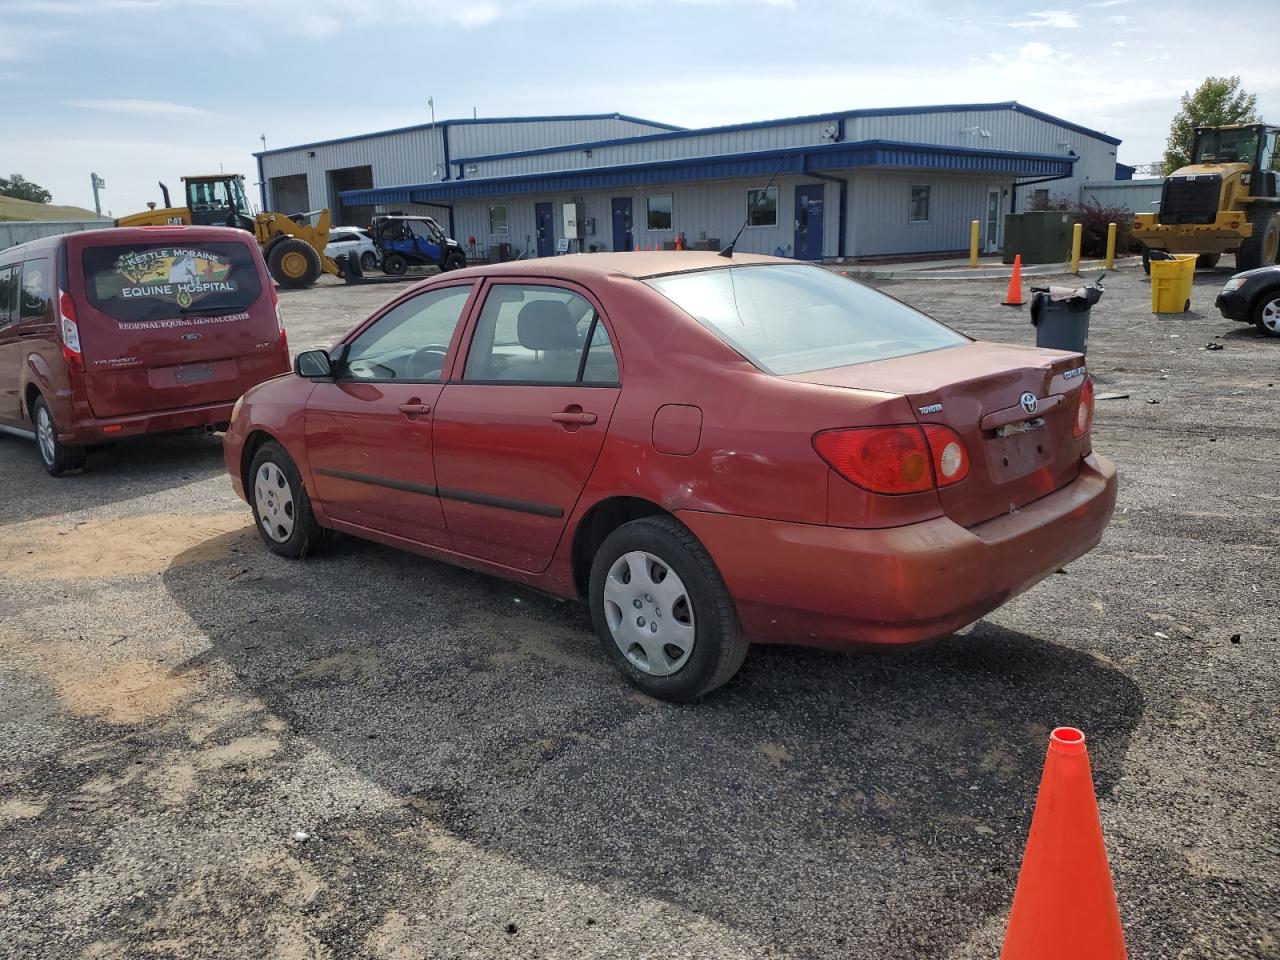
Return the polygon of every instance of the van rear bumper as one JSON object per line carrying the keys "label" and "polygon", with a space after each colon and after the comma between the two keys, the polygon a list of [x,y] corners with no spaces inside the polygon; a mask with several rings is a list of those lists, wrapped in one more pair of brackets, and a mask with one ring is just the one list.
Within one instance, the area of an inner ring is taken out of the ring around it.
{"label": "van rear bumper", "polygon": [[93,444],[146,434],[169,432],[229,422],[234,401],[185,408],[153,411],[126,416],[79,420],[68,429],[59,429],[59,439],[63,442],[75,444]]}

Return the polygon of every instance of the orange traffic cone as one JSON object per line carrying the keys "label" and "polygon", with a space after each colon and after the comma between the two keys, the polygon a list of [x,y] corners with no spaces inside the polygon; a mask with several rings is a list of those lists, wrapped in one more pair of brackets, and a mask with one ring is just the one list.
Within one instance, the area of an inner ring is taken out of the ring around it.
{"label": "orange traffic cone", "polygon": [[1016,254],[1008,290],[1003,306],[1022,306],[1024,302],[1022,295],[1022,273],[1021,254]]}
{"label": "orange traffic cone", "polygon": [[641,252],[641,244],[637,242],[635,245],[635,252]]}
{"label": "orange traffic cone", "polygon": [[675,250],[679,251],[683,250],[683,235],[677,235],[674,242]]}
{"label": "orange traffic cone", "polygon": [[1116,898],[1106,854],[1083,732],[1075,728],[1063,727],[1053,730],[1000,960],[1123,960],[1127,957]]}

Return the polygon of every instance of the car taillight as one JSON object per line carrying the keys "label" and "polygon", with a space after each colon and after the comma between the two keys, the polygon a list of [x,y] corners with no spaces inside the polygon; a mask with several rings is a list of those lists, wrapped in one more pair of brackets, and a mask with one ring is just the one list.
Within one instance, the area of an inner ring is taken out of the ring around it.
{"label": "car taillight", "polygon": [[83,370],[83,361],[75,305],[70,296],[64,291],[59,292],[59,326],[62,342],[62,350],[67,363],[77,369]]}
{"label": "car taillight", "polygon": [[826,431],[816,434],[813,439],[814,449],[835,471],[853,483],[872,492],[887,494],[903,494],[927,491],[934,488],[929,449],[921,429],[915,426],[887,426],[882,427],[851,428]]}
{"label": "car taillight", "polygon": [[945,487],[963,480],[969,472],[969,454],[963,441],[955,431],[948,427],[937,424],[924,424],[922,427],[929,445],[936,482],[939,487]]}
{"label": "car taillight", "polygon": [[1076,412],[1073,427],[1073,436],[1077,438],[1084,437],[1091,429],[1094,411],[1095,389],[1091,377],[1086,377],[1079,391]]}

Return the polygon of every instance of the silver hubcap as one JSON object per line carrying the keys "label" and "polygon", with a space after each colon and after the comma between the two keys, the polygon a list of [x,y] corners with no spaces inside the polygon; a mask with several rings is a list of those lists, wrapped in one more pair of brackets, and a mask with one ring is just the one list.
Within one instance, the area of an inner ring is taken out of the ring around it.
{"label": "silver hubcap", "polygon": [[55,457],[56,429],[47,409],[42,406],[39,410],[37,416],[37,439],[41,455],[46,463],[53,464]]}
{"label": "silver hubcap", "polygon": [[289,539],[294,527],[295,511],[292,490],[285,475],[276,464],[267,461],[259,469],[254,484],[255,504],[262,528],[275,542],[283,542]]}
{"label": "silver hubcap", "polygon": [[1262,311],[1261,318],[1263,326],[1270,332],[1274,334],[1280,334],[1280,299],[1275,299],[1265,305]]}
{"label": "silver hubcap", "polygon": [[671,675],[682,668],[693,650],[695,639],[693,608],[685,586],[676,573],[660,558],[644,551],[631,551],[618,558],[609,570],[604,589],[605,615],[614,641],[625,657],[640,670],[655,677]]}

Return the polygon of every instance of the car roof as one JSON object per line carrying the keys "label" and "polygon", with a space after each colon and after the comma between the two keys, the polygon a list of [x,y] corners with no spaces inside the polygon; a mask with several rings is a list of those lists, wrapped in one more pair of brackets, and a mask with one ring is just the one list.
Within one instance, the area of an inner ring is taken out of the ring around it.
{"label": "car roof", "polygon": [[472,267],[448,274],[451,278],[464,274],[482,276],[495,275],[508,276],[556,277],[583,282],[615,276],[643,279],[669,274],[746,265],[769,264],[796,264],[802,262],[791,259],[752,254],[735,254],[728,258],[711,251],[639,251],[634,252],[572,254],[527,260],[518,260]]}
{"label": "car roof", "polygon": [[230,241],[254,243],[252,236],[246,231],[234,228],[215,226],[156,225],[156,226],[119,227],[73,231],[39,238],[0,250],[0,257],[11,260],[34,256],[69,243],[78,248],[88,246],[139,243],[181,243],[203,241]]}

